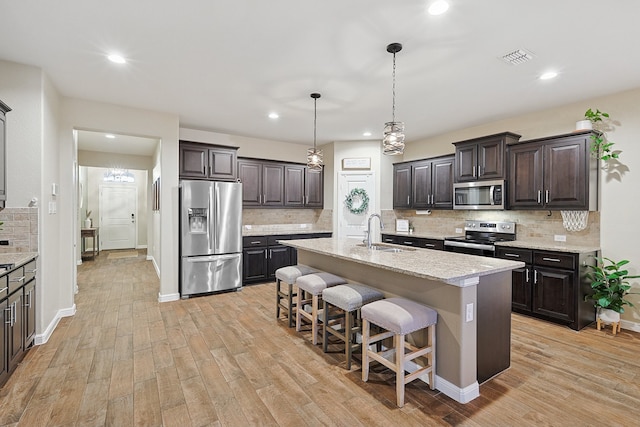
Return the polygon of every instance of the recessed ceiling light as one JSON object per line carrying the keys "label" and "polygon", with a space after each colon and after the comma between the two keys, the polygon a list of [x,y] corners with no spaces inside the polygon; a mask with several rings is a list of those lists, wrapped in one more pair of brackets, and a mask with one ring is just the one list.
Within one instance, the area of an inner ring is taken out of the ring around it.
{"label": "recessed ceiling light", "polygon": [[268,117],[271,119],[277,119],[279,118],[279,114],[278,113],[272,112],[273,113],[269,113]]}
{"label": "recessed ceiling light", "polygon": [[126,59],[120,55],[118,54],[109,54],[107,58],[112,62],[119,64],[124,64],[126,63]]}
{"label": "recessed ceiling light", "polygon": [[543,74],[539,77],[542,80],[548,80],[557,77],[557,72],[550,71]]}
{"label": "recessed ceiling light", "polygon": [[428,13],[431,15],[440,15],[444,13],[449,9],[449,5],[447,1],[441,0],[437,0],[430,5],[428,9]]}
{"label": "recessed ceiling light", "polygon": [[111,134],[105,134],[105,137],[109,139],[114,139],[115,137],[115,135]]}
{"label": "recessed ceiling light", "polygon": [[367,137],[372,136],[372,133],[368,131],[366,132],[365,133],[364,131],[363,136]]}

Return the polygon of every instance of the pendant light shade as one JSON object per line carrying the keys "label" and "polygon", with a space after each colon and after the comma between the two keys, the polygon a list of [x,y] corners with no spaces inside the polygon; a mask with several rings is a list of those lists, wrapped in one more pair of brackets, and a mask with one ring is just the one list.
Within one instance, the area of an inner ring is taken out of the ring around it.
{"label": "pendant light shade", "polygon": [[307,149],[307,167],[312,170],[318,171],[322,170],[323,161],[323,157],[322,150],[316,149],[316,133],[317,111],[317,99],[321,97],[321,94],[317,93],[313,93],[309,96],[314,99],[314,125],[313,148]]}
{"label": "pendant light shade", "polygon": [[396,155],[403,154],[405,145],[404,122],[395,122],[395,93],[396,57],[397,52],[401,51],[402,47],[401,43],[392,43],[387,46],[387,52],[392,53],[393,55],[393,74],[392,97],[393,101],[392,108],[392,121],[385,123],[383,134],[383,153],[387,155]]}

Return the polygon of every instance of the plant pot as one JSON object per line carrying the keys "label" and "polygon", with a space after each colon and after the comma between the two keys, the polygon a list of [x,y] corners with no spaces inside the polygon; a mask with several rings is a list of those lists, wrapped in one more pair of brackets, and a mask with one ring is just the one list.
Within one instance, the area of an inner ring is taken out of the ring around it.
{"label": "plant pot", "polygon": [[620,313],[609,309],[602,308],[598,308],[598,318],[601,322],[607,325],[620,322]]}
{"label": "plant pot", "polygon": [[593,123],[589,120],[581,120],[576,122],[576,131],[591,130],[593,129]]}
{"label": "plant pot", "polygon": [[85,228],[91,228],[92,226],[92,222],[90,218],[87,218],[85,221]]}

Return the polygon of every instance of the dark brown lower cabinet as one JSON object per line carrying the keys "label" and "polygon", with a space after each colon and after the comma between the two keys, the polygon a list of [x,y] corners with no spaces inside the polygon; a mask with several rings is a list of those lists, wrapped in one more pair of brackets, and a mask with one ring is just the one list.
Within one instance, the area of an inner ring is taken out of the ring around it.
{"label": "dark brown lower cabinet", "polygon": [[331,237],[332,233],[306,233],[305,234],[258,236],[247,236],[243,237],[243,285],[275,280],[275,271],[282,267],[297,264],[297,251],[291,247],[279,244],[279,240],[319,238]]}
{"label": "dark brown lower cabinet", "polygon": [[519,260],[526,263],[524,268],[512,270],[512,311],[523,314],[566,325],[575,330],[579,330],[595,321],[595,309],[592,303],[584,301],[584,297],[591,292],[590,284],[585,274],[586,266],[595,264],[595,252],[583,253],[571,253],[518,248],[496,247],[496,256],[504,259]]}
{"label": "dark brown lower cabinet", "polygon": [[388,243],[422,248],[438,250],[444,250],[444,240],[438,239],[423,238],[419,237],[399,235],[393,234],[382,234],[382,240],[384,243]]}

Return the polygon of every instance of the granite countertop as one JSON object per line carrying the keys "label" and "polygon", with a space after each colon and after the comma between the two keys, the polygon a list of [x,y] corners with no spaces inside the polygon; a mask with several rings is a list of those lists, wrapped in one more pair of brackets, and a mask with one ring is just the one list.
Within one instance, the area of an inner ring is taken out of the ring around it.
{"label": "granite countertop", "polygon": [[550,251],[574,253],[582,253],[595,252],[600,250],[600,248],[595,246],[587,246],[567,244],[560,242],[544,242],[538,241],[516,240],[515,241],[505,242],[496,242],[496,246],[515,247],[529,249],[549,250]]}
{"label": "granite countertop", "polygon": [[363,246],[359,246],[359,241],[352,239],[311,239],[305,240],[279,241],[284,245],[349,261],[385,269],[404,274],[440,281],[457,286],[466,286],[465,279],[507,271],[524,266],[523,262],[484,257],[434,250],[415,248],[409,248],[397,245],[384,245],[400,248],[402,252],[396,253],[370,250]]}
{"label": "granite countertop", "polygon": [[439,240],[444,240],[445,238],[454,237],[454,233],[450,233],[444,234],[440,232],[418,232],[414,231],[413,233],[393,231],[389,231],[381,230],[381,234],[384,234],[397,236],[423,238]]}
{"label": "granite countertop", "polygon": [[0,264],[13,264],[15,268],[24,265],[32,259],[37,257],[39,253],[33,252],[18,252],[14,253],[0,253]]}
{"label": "granite countertop", "polygon": [[243,226],[242,232],[242,236],[246,237],[253,236],[281,235],[305,234],[322,233],[332,233],[332,230],[311,229],[307,228],[276,229],[275,230],[255,229],[247,229]]}

